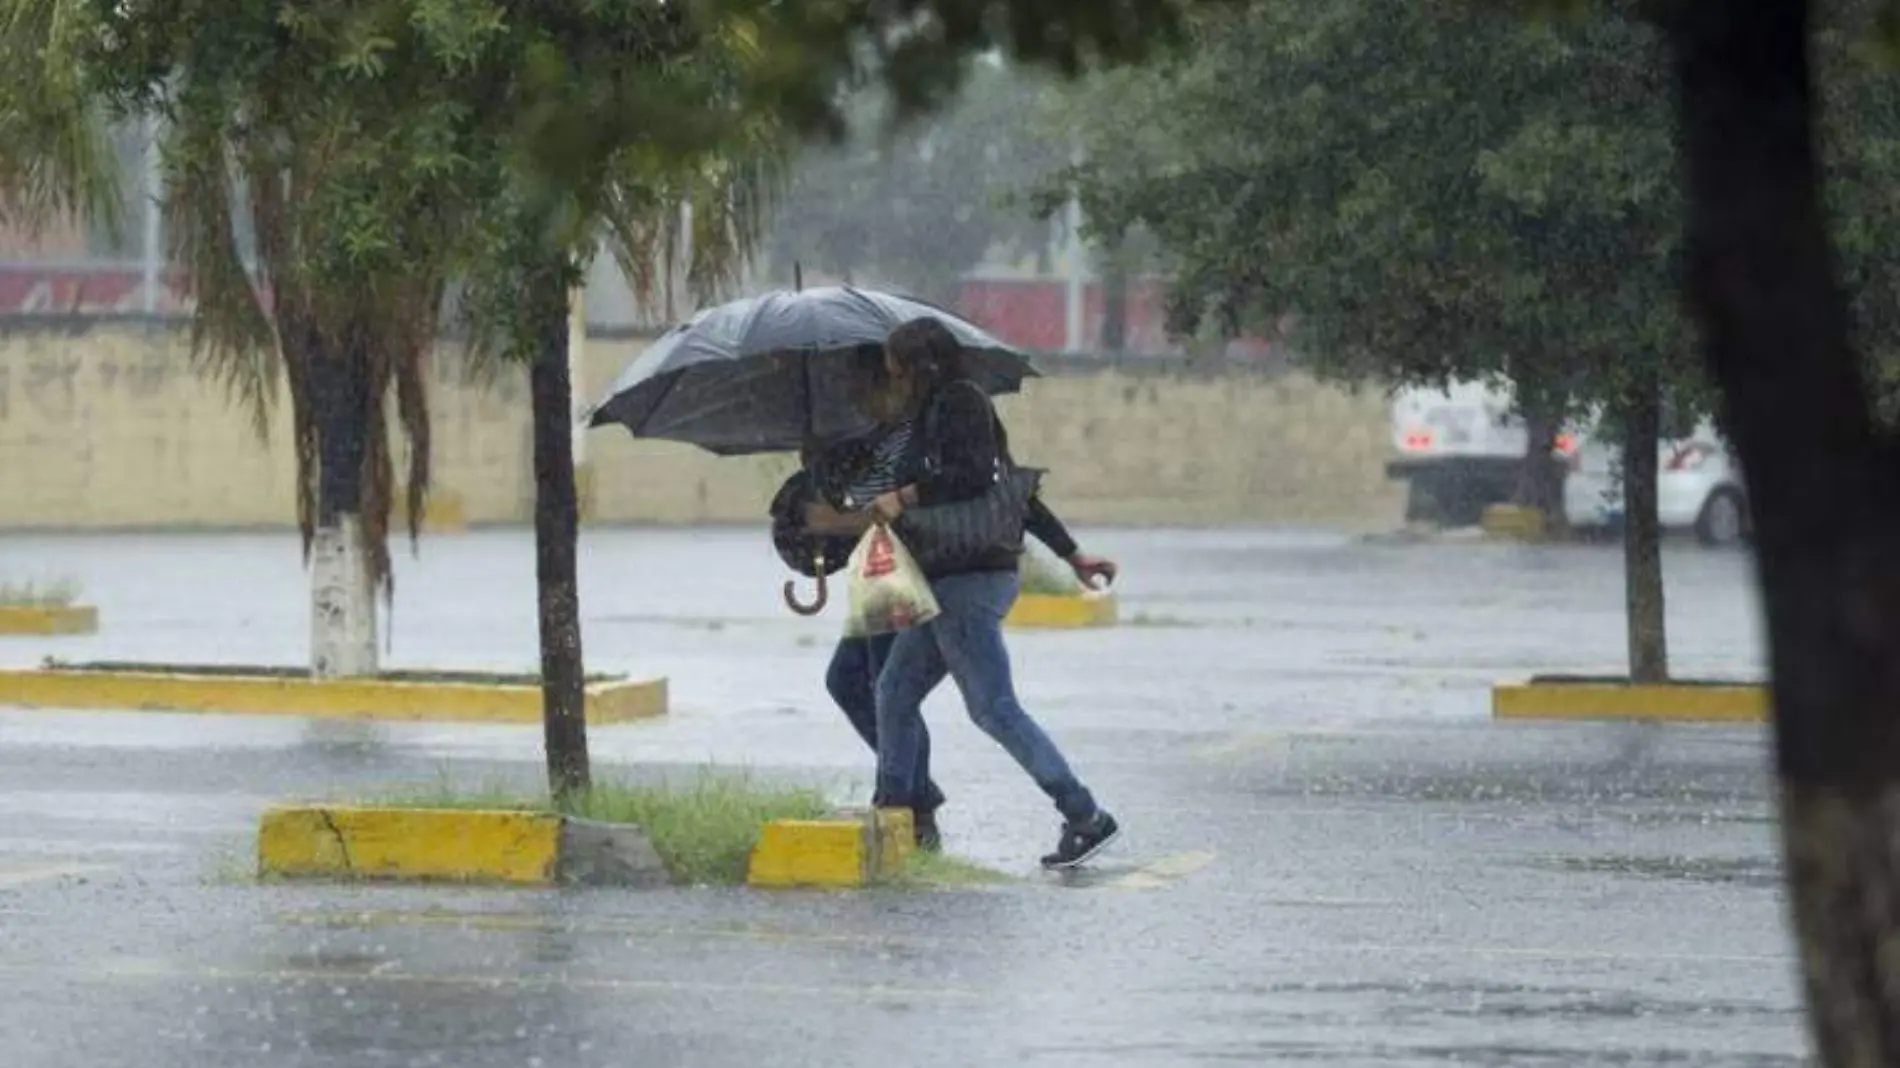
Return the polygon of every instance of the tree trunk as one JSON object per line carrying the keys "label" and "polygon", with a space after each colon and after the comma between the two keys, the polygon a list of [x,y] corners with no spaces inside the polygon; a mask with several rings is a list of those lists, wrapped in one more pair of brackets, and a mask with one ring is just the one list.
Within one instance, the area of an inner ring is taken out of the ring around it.
{"label": "tree trunk", "polygon": [[1645,376],[1646,380],[1633,389],[1626,407],[1623,448],[1624,550],[1629,664],[1632,681],[1640,683],[1666,682],[1668,675],[1664,595],[1658,510],[1658,487],[1660,436],[1660,397],[1653,376]]}
{"label": "tree trunk", "polygon": [[315,530],[311,541],[311,672],[317,679],[374,675],[379,670],[375,597],[361,517],[368,429],[365,424],[370,384],[362,353],[347,349],[317,352],[312,362],[311,391],[317,437],[318,480]]}
{"label": "tree trunk", "polygon": [[1125,243],[1119,236],[1103,248],[1103,305],[1100,341],[1102,352],[1118,355],[1126,351],[1129,313],[1129,274]]}
{"label": "tree trunk", "polygon": [[1814,118],[1818,98],[1809,73],[1808,6],[1800,0],[1750,0],[1746,3],[1678,3],[1664,9],[1675,74],[1686,181],[1688,298],[1749,484],[1772,669],[1775,750],[1792,916],[1815,1046],[1823,1063],[1837,1068],[1900,1064],[1900,873],[1900,621],[1900,499],[1894,446],[1874,429],[1862,367],[1848,341],[1846,302],[1837,285],[1822,207]]}
{"label": "tree trunk", "polygon": [[559,272],[550,272],[534,298],[542,333],[530,370],[535,484],[535,528],[545,747],[550,790],[559,802],[590,787],[590,772],[585,719],[585,683],[579,618],[577,572],[578,509],[572,448],[573,407],[568,355],[569,295]]}
{"label": "tree trunk", "polygon": [[1532,409],[1525,412],[1527,439],[1526,451],[1514,495],[1515,503],[1540,510],[1551,528],[1562,528],[1566,526],[1563,495],[1566,472],[1563,462],[1555,457],[1554,451],[1561,426],[1561,418],[1548,412]]}

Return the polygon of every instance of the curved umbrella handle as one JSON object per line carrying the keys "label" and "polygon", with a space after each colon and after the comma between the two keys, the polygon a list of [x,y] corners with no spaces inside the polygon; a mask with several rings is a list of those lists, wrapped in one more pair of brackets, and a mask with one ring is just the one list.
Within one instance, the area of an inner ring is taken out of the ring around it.
{"label": "curved umbrella handle", "polygon": [[815,559],[818,565],[815,569],[815,598],[810,604],[803,604],[797,599],[795,583],[790,579],[785,582],[782,589],[783,598],[786,604],[793,612],[803,616],[812,616],[821,612],[828,603],[828,578],[823,569],[823,558],[820,556]]}

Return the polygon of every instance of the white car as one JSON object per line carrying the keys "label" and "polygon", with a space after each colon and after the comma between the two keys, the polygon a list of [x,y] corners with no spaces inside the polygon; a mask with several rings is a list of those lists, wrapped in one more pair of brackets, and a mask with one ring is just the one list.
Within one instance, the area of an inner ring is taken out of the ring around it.
{"label": "white car", "polygon": [[1396,455],[1387,465],[1387,477],[1408,482],[1406,519],[1455,526],[1476,525],[1485,506],[1511,499],[1529,440],[1524,423],[1514,410],[1510,393],[1479,382],[1457,382],[1442,390],[1422,387],[1403,389],[1394,394],[1391,409],[1392,444]]}
{"label": "white car", "polygon": [[[1693,531],[1705,545],[1733,545],[1750,536],[1748,502],[1739,467],[1713,426],[1705,421],[1687,438],[1662,442],[1659,450],[1658,517],[1664,532]],[[1566,454],[1569,470],[1565,482],[1565,508],[1567,523],[1578,529],[1601,529],[1619,525],[1623,518],[1620,447],[1589,437],[1580,437]]]}

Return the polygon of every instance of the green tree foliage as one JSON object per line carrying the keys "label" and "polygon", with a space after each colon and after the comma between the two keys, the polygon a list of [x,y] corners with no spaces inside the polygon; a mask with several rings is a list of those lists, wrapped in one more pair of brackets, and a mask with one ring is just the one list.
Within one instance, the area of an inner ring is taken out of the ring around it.
{"label": "green tree foliage", "polygon": [[[1655,381],[1686,414],[1707,406],[1708,395],[1679,311],[1682,209],[1662,39],[1628,4],[1610,3],[1547,19],[1517,18],[1484,5],[1392,0],[1272,1],[1207,15],[1194,24],[1196,47],[1180,59],[1085,88],[1100,118],[1082,123],[1090,162],[1066,173],[1046,195],[1078,192],[1099,231],[1145,223],[1176,263],[1175,323],[1185,330],[1211,311],[1247,328],[1269,329],[1287,312],[1297,313],[1297,347],[1320,373],[1346,380],[1412,384],[1497,375],[1511,378],[1535,401],[1620,407],[1633,390]],[[1853,60],[1846,35],[1824,36],[1829,99],[1840,103],[1829,131],[1833,174],[1856,179],[1834,187],[1842,251],[1857,287],[1857,319],[1870,328],[1895,321],[1895,259],[1879,236],[1900,220],[1884,176],[1895,175],[1900,94]],[[1142,143],[1125,152],[1128,114],[1167,115],[1165,144]]]}

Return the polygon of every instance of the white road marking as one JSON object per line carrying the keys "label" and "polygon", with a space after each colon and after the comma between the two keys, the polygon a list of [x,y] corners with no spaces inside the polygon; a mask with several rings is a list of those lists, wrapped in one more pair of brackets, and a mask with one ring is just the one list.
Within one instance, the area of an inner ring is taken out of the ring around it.
{"label": "white road marking", "polygon": [[1130,890],[1149,890],[1164,887],[1205,868],[1216,859],[1216,853],[1209,851],[1190,851],[1163,857],[1110,880],[1103,884],[1107,889]]}

